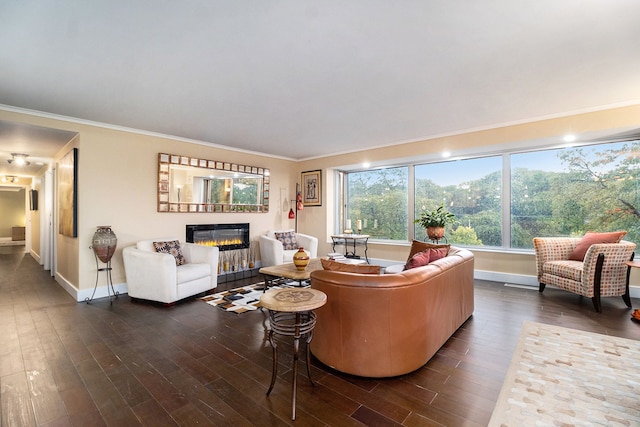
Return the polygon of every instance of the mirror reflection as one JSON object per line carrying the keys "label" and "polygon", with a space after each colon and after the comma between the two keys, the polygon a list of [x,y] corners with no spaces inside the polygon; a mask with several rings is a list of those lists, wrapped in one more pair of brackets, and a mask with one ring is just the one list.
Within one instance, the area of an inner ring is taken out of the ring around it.
{"label": "mirror reflection", "polygon": [[251,166],[159,153],[158,195],[158,212],[266,212],[268,208],[269,184],[269,170]]}

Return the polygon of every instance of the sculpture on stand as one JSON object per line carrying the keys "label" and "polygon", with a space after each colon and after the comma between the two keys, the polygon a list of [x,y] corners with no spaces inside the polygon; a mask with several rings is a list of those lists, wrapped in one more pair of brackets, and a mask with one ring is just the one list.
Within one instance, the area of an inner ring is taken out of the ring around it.
{"label": "sculpture on stand", "polygon": [[[90,248],[93,250],[96,261],[96,281],[91,298],[86,298],[84,302],[90,303],[94,298],[98,283],[99,278],[99,274],[102,270],[106,272],[107,288],[108,295],[112,305],[111,292],[113,290],[113,297],[117,298],[118,293],[114,290],[111,275],[111,259],[117,247],[117,238],[110,226],[98,226],[96,231],[93,236]],[[99,267],[99,260],[107,265],[102,268]]]}

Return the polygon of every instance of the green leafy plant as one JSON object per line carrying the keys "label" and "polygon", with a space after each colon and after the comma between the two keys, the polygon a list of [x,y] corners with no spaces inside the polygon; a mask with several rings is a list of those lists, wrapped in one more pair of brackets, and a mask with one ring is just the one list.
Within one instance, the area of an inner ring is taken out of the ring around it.
{"label": "green leafy plant", "polygon": [[414,222],[420,225],[425,228],[432,227],[443,227],[448,224],[452,224],[455,223],[456,219],[455,215],[445,209],[442,203],[437,209],[429,211],[427,210],[421,212],[420,215]]}

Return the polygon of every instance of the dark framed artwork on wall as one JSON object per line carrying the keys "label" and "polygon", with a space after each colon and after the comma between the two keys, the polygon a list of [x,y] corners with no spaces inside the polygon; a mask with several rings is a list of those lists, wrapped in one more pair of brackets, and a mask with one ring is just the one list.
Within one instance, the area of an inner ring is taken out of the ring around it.
{"label": "dark framed artwork on wall", "polygon": [[32,211],[37,211],[38,209],[38,191],[34,189],[33,189],[29,191],[29,195],[30,209]]}
{"label": "dark framed artwork on wall", "polygon": [[303,202],[305,206],[322,206],[322,175],[321,170],[316,170],[314,171],[310,171],[302,172],[302,192]]}
{"label": "dark framed artwork on wall", "polygon": [[73,148],[70,152],[65,155],[60,161],[58,165],[58,179],[59,209],[60,213],[59,218],[59,233],[65,236],[73,237],[77,237],[77,184],[78,162],[78,148]]}

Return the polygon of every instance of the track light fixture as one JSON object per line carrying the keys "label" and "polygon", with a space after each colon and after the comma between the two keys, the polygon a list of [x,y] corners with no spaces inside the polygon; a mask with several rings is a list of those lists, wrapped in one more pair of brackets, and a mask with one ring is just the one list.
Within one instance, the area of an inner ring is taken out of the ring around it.
{"label": "track light fixture", "polygon": [[17,183],[19,180],[18,176],[6,175],[0,179],[0,182],[7,183]]}
{"label": "track light fixture", "polygon": [[15,153],[11,153],[12,159],[8,159],[7,162],[10,164],[14,164],[17,166],[26,166],[30,164],[31,163],[27,161],[28,154]]}

